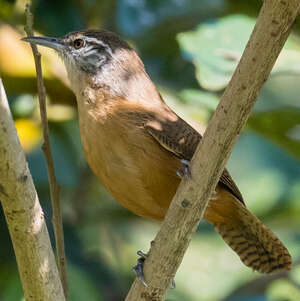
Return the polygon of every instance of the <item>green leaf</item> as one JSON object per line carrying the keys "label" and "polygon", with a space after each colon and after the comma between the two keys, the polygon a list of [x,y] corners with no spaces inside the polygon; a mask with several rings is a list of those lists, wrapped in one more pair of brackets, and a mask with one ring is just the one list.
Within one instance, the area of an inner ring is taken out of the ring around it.
{"label": "green leaf", "polygon": [[287,280],[283,279],[279,279],[281,280],[274,281],[269,287],[267,291],[268,299],[268,300],[273,301],[280,301],[284,300],[289,301],[296,301],[300,300],[300,290]]}
{"label": "green leaf", "polygon": [[214,111],[218,105],[219,99],[216,94],[209,92],[205,92],[200,90],[192,89],[185,89],[179,93],[179,96],[185,103],[194,105],[198,105]]}
{"label": "green leaf", "polygon": [[22,94],[18,96],[17,96],[15,100],[12,102],[11,107],[12,112],[15,118],[16,117],[27,117],[31,115],[36,107],[36,102],[32,95],[28,94]]}
{"label": "green leaf", "polygon": [[298,266],[294,266],[290,273],[290,276],[293,281],[299,285],[300,285],[300,265],[296,265]]}
{"label": "green leaf", "polygon": [[[253,29],[256,20],[243,15],[231,15],[226,17],[221,18],[214,22],[205,23],[200,25],[193,31],[181,33],[177,36],[180,46],[185,56],[195,64],[196,68],[196,76],[201,86],[207,90],[217,91],[225,88],[231,78],[244,49]],[[271,75],[286,74],[291,75],[291,74],[299,76],[300,72],[299,64],[300,60],[299,44],[292,36],[287,42],[277,61]]]}
{"label": "green leaf", "polygon": [[195,31],[180,33],[177,37],[181,48],[184,52],[194,63],[196,67],[196,76],[201,86],[206,89],[211,90],[218,90],[222,89],[226,86],[232,75],[253,28],[255,23],[254,19],[241,15],[235,15],[222,18],[215,22],[205,23],[198,26]]}
{"label": "green leaf", "polygon": [[300,109],[288,107],[276,110],[264,112],[256,113],[249,118],[248,124],[250,128],[254,130],[263,136],[268,138],[272,141],[297,157],[300,158],[300,141],[298,137],[300,129],[299,130],[300,118]]}

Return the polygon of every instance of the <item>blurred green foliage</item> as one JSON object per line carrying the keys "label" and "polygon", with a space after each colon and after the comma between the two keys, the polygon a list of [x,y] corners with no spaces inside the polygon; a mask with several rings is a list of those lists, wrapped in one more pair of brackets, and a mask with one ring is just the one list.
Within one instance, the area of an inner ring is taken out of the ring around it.
{"label": "blurred green foliage", "polygon": [[[229,161],[228,167],[241,190],[249,208],[270,226],[286,244],[295,261],[294,269],[288,274],[262,276],[243,266],[237,257],[213,230],[209,224],[204,222],[200,225],[175,279],[178,288],[168,291],[168,300],[204,300],[265,301],[300,300],[300,165],[300,84],[300,59],[299,24],[295,23],[294,33],[290,38],[261,94],[247,125],[239,140]],[[203,128],[213,113],[241,55],[253,27],[261,4],[260,0],[243,1],[225,0],[101,0],[73,0],[59,1],[35,0],[32,5],[35,16],[35,29],[42,34],[56,36],[70,31],[89,27],[104,28],[117,32],[134,46],[142,58],[150,75],[171,107],[182,116]],[[134,278],[132,267],[136,261],[136,249],[146,250],[158,229],[159,224],[136,217],[116,203],[90,172],[82,153],[74,97],[69,88],[60,62],[48,52],[43,53],[43,64],[48,94],[48,106],[52,143],[59,182],[62,186],[62,199],[71,301],[84,300],[123,300]],[[0,0],[0,70],[9,98],[16,124],[45,213],[52,240],[51,213],[49,202],[49,191],[45,163],[40,147],[41,143],[40,126],[36,97],[35,75],[30,50],[18,40],[23,34],[25,0]],[[8,301],[23,300],[22,292],[13,251],[2,211],[0,213],[0,300]]]}

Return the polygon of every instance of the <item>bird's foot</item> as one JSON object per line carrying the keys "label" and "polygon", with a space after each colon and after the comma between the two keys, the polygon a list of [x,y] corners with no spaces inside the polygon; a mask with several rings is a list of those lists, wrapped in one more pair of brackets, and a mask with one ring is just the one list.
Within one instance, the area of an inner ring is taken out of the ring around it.
{"label": "bird's foot", "polygon": [[174,279],[172,279],[171,285],[171,289],[175,289],[176,287],[176,285]]}
{"label": "bird's foot", "polygon": [[[145,287],[148,287],[148,285],[146,281],[145,280],[143,270],[144,262],[145,260],[148,256],[148,254],[146,254],[139,250],[138,252],[137,250],[137,255],[139,255],[139,257],[137,261],[137,265],[133,267],[133,271],[138,279],[140,280]],[[176,287],[174,279],[172,279],[171,286],[172,289],[176,289],[174,288]]]}
{"label": "bird's foot", "polygon": [[145,259],[148,257],[148,254],[146,254],[139,250],[138,252],[137,250],[137,255],[139,255],[139,257],[137,261],[137,265],[133,267],[133,271],[138,279],[140,280],[145,287],[148,287],[148,285],[145,280],[143,271],[143,267]]}
{"label": "bird's foot", "polygon": [[181,169],[176,171],[176,174],[181,178],[183,178],[185,176],[189,179],[191,179],[191,174],[189,166],[190,166],[190,162],[189,160],[181,159],[182,167]]}

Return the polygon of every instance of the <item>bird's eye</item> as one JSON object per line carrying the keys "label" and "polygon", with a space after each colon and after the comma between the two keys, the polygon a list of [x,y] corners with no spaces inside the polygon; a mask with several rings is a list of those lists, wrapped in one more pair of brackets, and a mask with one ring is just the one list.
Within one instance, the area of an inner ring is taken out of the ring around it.
{"label": "bird's eye", "polygon": [[84,41],[81,39],[78,39],[74,40],[73,44],[75,49],[78,49],[84,46]]}

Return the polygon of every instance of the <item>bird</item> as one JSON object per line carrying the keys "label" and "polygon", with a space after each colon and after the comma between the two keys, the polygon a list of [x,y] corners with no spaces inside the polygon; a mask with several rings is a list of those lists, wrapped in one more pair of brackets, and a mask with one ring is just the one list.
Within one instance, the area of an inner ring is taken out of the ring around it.
{"label": "bird", "polygon": [[[23,38],[24,41],[54,49],[62,59],[65,65],[72,90],[76,96],[77,102],[80,133],[84,154],[91,169],[110,194],[122,205],[139,216],[162,221],[183,176],[190,178],[189,163],[201,138],[201,134],[193,127],[173,111],[165,102],[147,73],[143,63],[136,51],[116,34],[106,30],[89,29],[69,33],[62,37],[42,37],[36,36]],[[292,269],[292,259],[287,249],[275,234],[247,209],[242,195],[227,169],[224,169],[213,196],[209,202],[204,215],[205,219],[211,223],[224,240],[238,255],[243,263],[254,270],[263,273],[269,273]]]}

